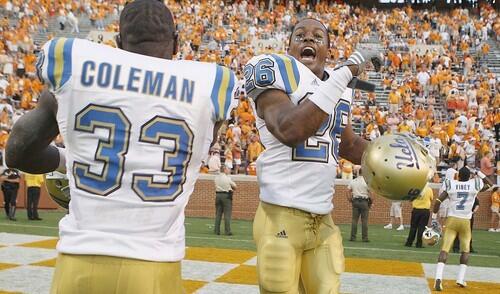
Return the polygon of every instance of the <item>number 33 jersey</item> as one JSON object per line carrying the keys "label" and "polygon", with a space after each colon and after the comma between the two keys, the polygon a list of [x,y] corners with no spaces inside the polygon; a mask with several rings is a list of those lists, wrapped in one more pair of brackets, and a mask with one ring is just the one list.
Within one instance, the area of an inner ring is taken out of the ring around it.
{"label": "number 33 jersey", "polygon": [[463,182],[456,180],[451,180],[447,179],[443,182],[441,190],[446,191],[450,200],[448,211],[448,216],[451,216],[459,218],[470,219],[472,218],[472,210],[476,196],[481,190],[485,186],[482,180],[478,178],[474,178],[469,180],[470,181]]}
{"label": "number 33 jersey", "polygon": [[207,154],[215,123],[225,119],[233,100],[236,82],[234,74],[226,68],[212,64],[187,61],[174,61],[141,55],[83,40],[58,38],[50,41],[43,48],[37,62],[38,75],[48,86],[58,102],[57,122],[66,147],[67,168],[71,194],[69,213],[60,222],[60,240],[56,248],[62,253],[105,255],[155,261],[180,261],[185,251],[184,210],[197,178],[202,158]]}
{"label": "number 33 jersey", "polygon": [[[296,208],[316,214],[328,214],[333,208],[332,199],[334,191],[334,183],[339,159],[338,154],[341,133],[348,123],[352,99],[352,89],[347,89],[342,96],[338,98],[334,113],[324,122],[315,135],[292,148],[280,142],[268,129],[264,120],[257,115],[256,124],[260,134],[261,140],[266,149],[264,153],[260,155],[257,161],[257,173],[260,190],[260,197],[262,201],[277,205]],[[256,108],[256,101],[261,93],[269,89],[277,89],[286,93],[293,104],[298,105],[314,92],[322,81],[304,65],[291,56],[273,54],[257,56],[251,59],[244,69],[246,94],[254,100],[253,107]]]}

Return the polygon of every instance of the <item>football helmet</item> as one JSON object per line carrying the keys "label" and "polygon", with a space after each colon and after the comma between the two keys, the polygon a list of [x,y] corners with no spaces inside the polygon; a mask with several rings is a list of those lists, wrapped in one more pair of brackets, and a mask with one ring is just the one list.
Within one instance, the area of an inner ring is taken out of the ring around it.
{"label": "football helmet", "polygon": [[53,172],[46,175],[46,186],[49,194],[52,200],[56,202],[61,207],[68,209],[71,197],[70,196],[69,181],[66,175],[58,172]]}
{"label": "football helmet", "polygon": [[411,135],[395,133],[381,136],[370,143],[363,154],[362,161],[362,170],[363,176],[370,190],[379,195],[392,200],[413,200],[419,196],[429,180],[432,178],[436,166],[434,157],[430,156],[428,150]]}
{"label": "football helmet", "polygon": [[430,226],[432,227],[427,227],[426,225],[426,228],[423,233],[422,238],[422,242],[427,246],[432,246],[436,245],[439,241],[441,237],[441,233],[437,228]]}

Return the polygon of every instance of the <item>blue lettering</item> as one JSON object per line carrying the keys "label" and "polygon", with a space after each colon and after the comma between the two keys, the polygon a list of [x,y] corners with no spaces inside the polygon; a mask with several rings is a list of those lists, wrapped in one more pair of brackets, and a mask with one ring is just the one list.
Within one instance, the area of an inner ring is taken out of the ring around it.
{"label": "blue lettering", "polygon": [[109,86],[111,79],[111,74],[112,68],[111,64],[107,63],[102,63],[99,65],[97,81],[98,86],[105,88]]}
{"label": "blue lettering", "polygon": [[186,79],[184,79],[183,82],[181,94],[181,101],[184,101],[190,103],[192,102],[192,100],[194,92],[194,81],[190,81]]}
{"label": "blue lettering", "polygon": [[160,93],[162,85],[163,77],[163,73],[158,73],[153,77],[154,73],[151,71],[146,71],[145,73],[145,77],[142,90],[142,93],[145,94],[160,96]]}
{"label": "blue lettering", "polygon": [[177,98],[177,81],[176,76],[171,76],[166,90],[164,96],[166,98],[170,98],[174,100],[178,99]]}
{"label": "blue lettering", "polygon": [[95,69],[95,63],[92,61],[85,61],[83,64],[82,69],[81,80],[81,84],[88,87],[92,85],[94,81],[94,77],[93,75],[87,76],[87,75],[89,71],[94,71]]}
{"label": "blue lettering", "polygon": [[139,76],[136,74],[139,73],[143,70],[137,68],[131,67],[129,75],[129,78],[127,88],[128,91],[132,91],[137,92],[139,91],[138,87],[134,86],[134,84],[133,83],[139,80]]}
{"label": "blue lettering", "polygon": [[118,90],[122,90],[124,89],[124,85],[123,84],[119,84],[120,80],[121,69],[121,65],[117,65],[116,68],[116,69],[113,82],[113,89]]}

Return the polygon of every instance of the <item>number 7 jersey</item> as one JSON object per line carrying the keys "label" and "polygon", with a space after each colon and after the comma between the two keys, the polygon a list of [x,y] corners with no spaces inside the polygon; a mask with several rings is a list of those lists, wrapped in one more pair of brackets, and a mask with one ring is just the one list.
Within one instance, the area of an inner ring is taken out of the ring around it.
{"label": "number 7 jersey", "polygon": [[184,257],[184,209],[197,179],[202,158],[207,154],[215,123],[225,119],[232,106],[236,81],[235,75],[229,69],[212,64],[186,61],[173,61],[141,55],[78,39],[58,38],[45,43],[37,63],[38,74],[58,101],[57,122],[66,147],[68,176],[71,194],[69,213],[60,222],[60,239],[56,248],[62,253],[105,255],[155,261],[178,261]]}
{"label": "number 7 jersey", "polygon": [[448,216],[451,216],[459,218],[470,219],[472,218],[472,210],[475,199],[477,195],[482,189],[484,185],[483,181],[477,177],[464,182],[456,180],[445,179],[442,185],[442,190],[447,192],[449,199],[450,199],[448,211]]}
{"label": "number 7 jersey", "polygon": [[[260,197],[262,201],[277,205],[296,208],[316,214],[329,214],[333,207],[332,200],[339,157],[338,153],[341,133],[347,124],[349,119],[352,99],[352,90],[348,88],[338,100],[333,113],[324,123],[314,136],[292,148],[280,142],[268,129],[265,122],[262,118],[256,117],[256,124],[260,134],[261,140],[266,149],[259,157],[257,161],[257,173],[260,190]],[[244,68],[246,94],[255,101],[261,93],[269,89],[277,89],[286,93],[293,104],[298,105],[314,92],[322,81],[304,65],[291,56],[274,54],[257,56],[251,59]],[[326,69],[326,74],[332,71]],[[254,101],[253,107],[257,106]]]}

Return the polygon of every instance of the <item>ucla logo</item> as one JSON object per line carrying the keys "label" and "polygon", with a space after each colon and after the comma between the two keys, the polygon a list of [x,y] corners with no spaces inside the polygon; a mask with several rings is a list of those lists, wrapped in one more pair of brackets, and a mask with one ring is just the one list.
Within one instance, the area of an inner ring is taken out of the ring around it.
{"label": "ucla logo", "polygon": [[411,144],[407,139],[403,138],[395,138],[395,143],[391,143],[389,146],[400,150],[400,154],[395,156],[396,162],[396,167],[400,170],[405,167],[410,168],[415,168],[420,169],[416,153]]}

